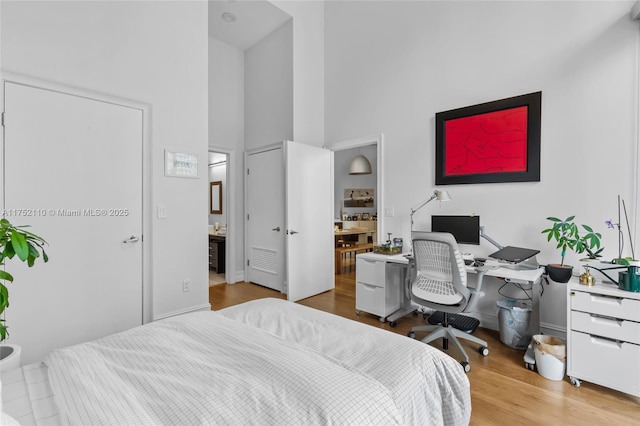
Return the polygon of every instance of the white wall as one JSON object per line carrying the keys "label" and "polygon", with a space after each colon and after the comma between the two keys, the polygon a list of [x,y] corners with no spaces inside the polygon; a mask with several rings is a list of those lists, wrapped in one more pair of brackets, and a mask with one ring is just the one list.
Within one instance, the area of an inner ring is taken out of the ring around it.
{"label": "white wall", "polygon": [[[4,69],[59,83],[126,98],[150,105],[152,115],[150,123],[151,152],[147,152],[151,169],[148,173],[151,205],[144,218],[152,232],[145,236],[145,255],[149,260],[151,276],[147,278],[153,297],[148,319],[199,308],[208,308],[207,243],[207,200],[203,195],[208,191],[207,148],[207,3],[154,1],[136,2],[25,2],[1,1],[2,65]],[[199,158],[198,179],[169,178],[163,175],[164,148],[196,154]],[[158,205],[166,205],[167,219],[157,219],[155,213]],[[192,279],[191,292],[182,291],[182,279]]]}
{"label": "white wall", "polygon": [[244,145],[244,51],[213,38],[209,37],[208,47],[209,71],[208,77],[209,87],[209,145],[230,149],[238,149],[242,152]]}
{"label": "white wall", "polygon": [[293,21],[289,21],[250,48],[245,51],[245,146],[246,150],[288,140],[293,140],[293,119],[294,115],[293,102]]}
{"label": "white wall", "polygon": [[[545,217],[577,215],[577,222],[589,224],[602,234],[607,258],[617,254],[617,233],[606,228],[604,221],[617,216],[617,194],[626,199],[631,221],[637,221],[637,177],[638,75],[638,23],[629,20],[632,2],[381,2],[325,2],[326,139],[338,140],[379,133],[385,133],[385,207],[394,207],[395,217],[385,217],[386,231],[408,239],[410,234],[409,209],[434,190],[434,116],[437,112],[542,90],[541,182],[443,186],[453,196],[453,202],[430,205],[415,215],[415,228],[428,230],[430,214],[478,214],[489,235],[503,244],[541,249],[540,263],[559,262],[560,255],[539,231],[547,227]],[[554,284],[545,287],[541,321],[551,328],[565,328],[565,285]],[[495,249],[484,241],[480,246],[463,246],[463,250],[484,257]],[[566,260],[580,273],[578,257],[571,253]],[[485,286],[491,298],[496,299],[497,282]]]}
{"label": "white wall", "polygon": [[276,0],[271,2],[293,18],[293,108],[294,112],[293,123],[293,141],[319,146],[324,145],[326,141],[325,136],[325,66],[324,57],[325,51],[324,40],[324,1],[302,1]]}

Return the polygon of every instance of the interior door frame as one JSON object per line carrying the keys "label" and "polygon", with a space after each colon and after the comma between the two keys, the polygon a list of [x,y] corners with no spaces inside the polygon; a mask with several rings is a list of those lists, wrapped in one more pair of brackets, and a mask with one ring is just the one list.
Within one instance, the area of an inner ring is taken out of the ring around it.
{"label": "interior door frame", "polygon": [[[385,241],[385,219],[384,210],[385,202],[383,181],[384,169],[384,133],[353,139],[329,143],[324,145],[324,147],[333,151],[339,151],[371,145],[376,145],[377,149],[377,177],[376,175],[377,191],[377,241]],[[332,211],[335,211],[335,204],[334,197],[332,197]],[[335,180],[334,172],[332,170],[332,180]],[[335,192],[335,182],[331,182],[333,186]]]}
{"label": "interior door frame", "polygon": [[[31,76],[0,69],[0,99],[2,103],[2,111],[5,110],[4,99],[4,89],[5,83],[12,83],[31,87],[80,97],[130,108],[141,110],[143,119],[142,128],[142,170],[141,174],[142,186],[142,228],[143,234],[141,239],[142,249],[142,315],[141,322],[144,324],[153,321],[153,305],[151,281],[152,274],[151,243],[151,219],[146,217],[152,212],[151,181],[151,161],[150,157],[151,149],[151,106],[145,103],[104,93],[67,85],[60,83]],[[5,206],[4,192],[5,184],[4,169],[0,176],[0,186],[3,190],[0,202],[3,210]],[[4,126],[1,135],[0,164],[4,164]]]}
{"label": "interior door frame", "polygon": [[[228,284],[234,284],[235,282],[244,280],[244,275],[238,279],[236,272],[236,243],[237,239],[236,232],[236,184],[237,156],[235,150],[212,145],[208,145],[208,152],[215,152],[227,155],[226,186],[223,190],[225,194],[226,202],[225,207],[227,219],[227,227],[225,239],[225,279]],[[206,197],[209,197],[208,192]]]}

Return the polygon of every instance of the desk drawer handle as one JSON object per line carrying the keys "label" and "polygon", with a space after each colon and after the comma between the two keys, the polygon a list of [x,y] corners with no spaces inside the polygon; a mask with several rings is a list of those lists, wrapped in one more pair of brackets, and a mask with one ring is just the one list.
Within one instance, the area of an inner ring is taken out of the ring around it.
{"label": "desk drawer handle", "polygon": [[621,305],[623,299],[615,297],[594,295],[592,294],[590,299],[594,302],[605,304],[616,305]]}
{"label": "desk drawer handle", "polygon": [[279,232],[280,231],[280,227],[279,226],[275,228],[272,228],[272,232],[273,231]]}
{"label": "desk drawer handle", "polygon": [[590,335],[591,341],[592,343],[596,344],[600,344],[604,346],[607,346],[615,348],[620,349],[622,348],[622,344],[618,341],[605,338],[592,335]]}
{"label": "desk drawer handle", "polygon": [[607,318],[595,315],[591,315],[591,319],[592,323],[605,325],[609,326],[613,326],[622,327],[623,322],[624,321],[610,318]]}

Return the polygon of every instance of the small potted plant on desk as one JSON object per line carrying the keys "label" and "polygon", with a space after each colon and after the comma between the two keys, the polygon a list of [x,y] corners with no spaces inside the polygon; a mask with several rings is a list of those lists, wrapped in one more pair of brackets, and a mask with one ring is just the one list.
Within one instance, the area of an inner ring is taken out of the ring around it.
{"label": "small potted plant on desk", "polygon": [[[14,258],[27,263],[28,267],[32,267],[41,252],[43,261],[47,263],[48,257],[43,247],[46,243],[44,239],[24,229],[29,226],[14,226],[6,218],[0,219],[0,267],[4,267],[6,261]],[[0,271],[0,318],[0,342],[4,341],[8,336],[8,332],[3,315],[5,308],[9,307],[9,293],[7,288],[3,282],[13,282],[14,277],[2,268]],[[16,345],[0,345],[0,364],[3,370],[18,367],[20,364],[19,354],[21,349]]]}
{"label": "small potted plant on desk", "polygon": [[571,250],[579,253],[587,252],[590,258],[598,258],[603,249],[600,245],[601,234],[594,232],[590,226],[586,225],[581,225],[586,234],[581,236],[579,227],[574,222],[575,216],[570,216],[563,220],[555,217],[546,217],[554,224],[549,228],[545,229],[541,232],[547,235],[547,241],[555,240],[557,243],[556,248],[561,250],[561,264],[547,264],[546,271],[550,278],[555,282],[564,283],[568,282],[572,275],[573,266],[563,264],[567,250]]}

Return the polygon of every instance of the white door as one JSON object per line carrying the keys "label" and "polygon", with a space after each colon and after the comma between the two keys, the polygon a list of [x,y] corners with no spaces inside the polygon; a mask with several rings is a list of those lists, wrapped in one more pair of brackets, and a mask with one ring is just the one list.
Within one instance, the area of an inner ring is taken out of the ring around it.
{"label": "white door", "polygon": [[296,301],[334,288],[332,199],[331,160],[332,152],[327,149],[286,141],[282,144],[248,153],[246,157],[247,167],[246,205],[247,211],[247,280],[286,293],[289,300]]}
{"label": "white door", "polygon": [[327,291],[334,288],[334,277],[333,186],[331,171],[332,152],[323,148],[292,142],[286,142],[286,176],[287,264],[287,277],[288,299],[295,301]]}
{"label": "white door", "polygon": [[247,281],[255,283],[283,292],[283,286],[285,279],[285,212],[284,161],[282,145],[257,151],[249,152],[246,156],[246,198],[247,220]]}
{"label": "white door", "polygon": [[5,313],[11,342],[22,345],[23,364],[40,359],[52,349],[108,335],[142,323],[142,180],[143,114],[142,110],[64,93],[8,82],[4,84],[5,123],[4,158],[4,210],[8,219],[15,224],[30,224],[32,231],[48,241],[49,263],[38,262],[32,269],[18,262],[9,262],[7,269],[13,273],[15,281],[9,284],[11,306]]}

